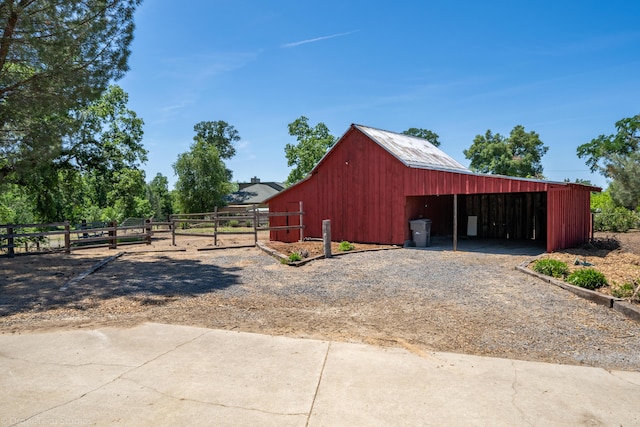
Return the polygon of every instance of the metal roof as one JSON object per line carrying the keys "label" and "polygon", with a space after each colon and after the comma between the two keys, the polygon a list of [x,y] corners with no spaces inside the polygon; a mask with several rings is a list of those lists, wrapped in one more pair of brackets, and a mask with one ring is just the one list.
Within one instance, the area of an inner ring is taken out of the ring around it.
{"label": "metal roof", "polygon": [[353,126],[361,131],[408,167],[448,170],[460,172],[470,172],[470,170],[426,140],[421,138],[382,130],[355,124]]}

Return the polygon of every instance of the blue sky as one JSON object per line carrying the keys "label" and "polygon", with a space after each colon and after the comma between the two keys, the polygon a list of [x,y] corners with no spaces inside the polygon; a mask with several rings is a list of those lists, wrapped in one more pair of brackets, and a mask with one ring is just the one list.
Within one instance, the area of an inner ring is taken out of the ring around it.
{"label": "blue sky", "polygon": [[545,177],[557,181],[580,178],[607,187],[604,177],[590,174],[583,159],[576,158],[576,147],[602,134],[613,134],[615,121],[640,113],[640,1],[515,1],[337,1],[145,0],[136,13],[136,29],[128,75],[118,82],[129,95],[129,107],[145,120],[144,146],[149,150],[149,160],[144,167],[148,181],[159,171],[175,183],[172,167],[179,153],[188,151],[196,122],[223,120],[234,126],[241,136],[236,156],[226,162],[236,181],[244,182],[256,175],[264,181],[284,181],[289,173],[283,147],[296,139],[288,135],[287,125],[304,114],[312,125],[323,121],[337,138],[353,123],[399,132],[414,127],[430,129],[440,135],[441,149],[466,166],[470,163],[463,154],[476,136],[489,129],[507,136],[516,124],[537,132],[549,150],[543,160]]}

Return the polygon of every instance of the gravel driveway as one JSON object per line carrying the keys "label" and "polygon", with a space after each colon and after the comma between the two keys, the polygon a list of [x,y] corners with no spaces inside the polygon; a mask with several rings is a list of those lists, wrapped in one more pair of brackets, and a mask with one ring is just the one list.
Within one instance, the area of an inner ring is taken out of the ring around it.
{"label": "gravel driveway", "polygon": [[48,328],[91,327],[102,325],[127,326],[144,321],[162,322],[282,335],[368,343],[387,346],[401,346],[422,355],[435,350],[540,361],[597,366],[609,369],[640,370],[640,325],[615,311],[579,298],[561,289],[519,272],[513,268],[530,256],[445,251],[401,249],[359,253],[319,260],[298,268],[282,265],[256,248],[206,252],[127,253],[63,292],[49,292],[45,295],[29,295],[29,301],[38,301],[38,305],[18,304],[0,316],[0,331],[11,332]]}

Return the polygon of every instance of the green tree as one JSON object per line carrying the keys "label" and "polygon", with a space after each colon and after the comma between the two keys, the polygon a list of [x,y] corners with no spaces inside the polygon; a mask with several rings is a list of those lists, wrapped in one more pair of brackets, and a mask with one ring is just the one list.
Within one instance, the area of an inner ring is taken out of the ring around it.
{"label": "green tree", "polygon": [[225,206],[224,197],[230,193],[232,187],[229,181],[228,171],[215,146],[196,143],[191,146],[191,151],[179,155],[177,160],[173,165],[174,172],[178,177],[175,187],[176,197],[180,213],[200,213],[213,211],[215,207]]}
{"label": "green tree", "polygon": [[146,189],[145,176],[143,171],[136,169],[121,169],[114,174],[114,180],[113,185],[107,195],[109,207],[113,209],[110,217],[106,219],[121,221],[128,217],[145,218],[152,216],[153,211],[149,202],[146,197]]}
{"label": "green tree", "polygon": [[223,121],[200,122],[194,126],[195,136],[189,152],[180,154],[173,166],[175,174],[179,176],[175,188],[175,197],[179,211],[183,213],[210,212],[217,206],[225,206],[224,197],[231,192],[232,186],[230,182],[232,177],[232,172],[227,168],[222,159],[227,159],[235,155],[234,143],[241,139],[234,127]]}
{"label": "green tree", "polygon": [[426,140],[436,147],[440,147],[439,135],[432,131],[427,129],[419,128],[410,128],[402,132],[403,134],[418,137]]}
{"label": "green tree", "polygon": [[84,204],[86,210],[88,204],[104,208],[108,205],[108,193],[118,180],[117,172],[127,169],[136,169],[147,160],[147,152],[142,145],[143,129],[143,121],[131,110],[127,108],[128,96],[119,86],[111,86],[100,98],[65,119],[73,124],[68,128],[69,134],[63,137],[56,135],[59,140],[54,151],[47,162],[37,162],[30,167],[25,168],[25,173],[17,173],[13,175],[14,182],[26,190],[33,198],[38,219],[44,221],[73,220],[81,214],[77,211]]}
{"label": "green tree", "polygon": [[538,134],[533,131],[527,133],[522,125],[516,125],[507,139],[498,133],[494,135],[489,129],[485,134],[476,136],[471,147],[464,151],[465,157],[471,161],[470,168],[477,172],[519,177],[543,178],[541,159],[548,150],[540,139]]}
{"label": "green tree", "polygon": [[167,220],[170,215],[173,214],[173,209],[171,196],[168,187],[168,178],[160,173],[158,173],[148,185],[147,190],[147,197],[153,210],[154,217],[158,220]]}
{"label": "green tree", "polygon": [[[0,23],[2,27],[0,43],[0,184],[8,180],[18,182],[32,170],[44,164],[45,169],[60,157],[62,139],[71,133],[76,121],[69,117],[70,112],[81,110],[91,102],[99,98],[110,82],[121,78],[128,68],[129,46],[133,36],[133,13],[141,0],[73,0],[53,2],[42,0],[4,0],[0,5]],[[55,170],[49,170],[49,177],[54,175]]]}
{"label": "green tree", "polygon": [[235,155],[236,151],[233,144],[241,140],[238,132],[235,128],[224,121],[203,121],[198,123],[193,127],[196,134],[193,139],[197,143],[201,143],[207,145],[211,145],[217,148],[219,155],[221,159],[229,159]]}
{"label": "green tree", "polygon": [[315,166],[326,153],[336,142],[336,138],[328,132],[329,130],[324,123],[320,122],[314,127],[309,126],[307,117],[302,116],[288,125],[289,133],[291,136],[295,136],[298,142],[297,144],[286,144],[285,152],[289,167],[294,166],[284,184],[290,185],[303,179]]}
{"label": "green tree", "polygon": [[612,180],[610,186],[611,196],[616,205],[634,209],[640,204],[640,114],[629,118],[624,118],[615,123],[616,133],[609,135],[601,135],[587,143],[580,145],[577,149],[578,157],[586,159],[586,163],[592,172],[599,172],[606,177]]}
{"label": "green tree", "polygon": [[609,173],[613,179],[609,187],[612,198],[617,205],[634,211],[640,207],[640,152],[635,151],[627,156],[617,155],[611,156],[611,160],[608,167]]}

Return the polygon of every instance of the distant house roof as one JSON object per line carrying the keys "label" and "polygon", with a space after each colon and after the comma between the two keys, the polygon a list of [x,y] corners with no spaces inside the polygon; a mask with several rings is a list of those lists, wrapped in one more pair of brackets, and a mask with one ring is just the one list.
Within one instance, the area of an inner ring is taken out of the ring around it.
{"label": "distant house roof", "polygon": [[432,144],[422,138],[382,130],[355,124],[351,126],[358,129],[374,141],[408,167],[448,170],[459,172],[470,172],[470,170]]}
{"label": "distant house roof", "polygon": [[239,183],[239,190],[227,196],[226,199],[227,203],[232,204],[262,204],[266,200],[283,190],[285,186],[281,183],[273,182],[260,182],[260,180],[256,178],[252,178],[252,183]]}

